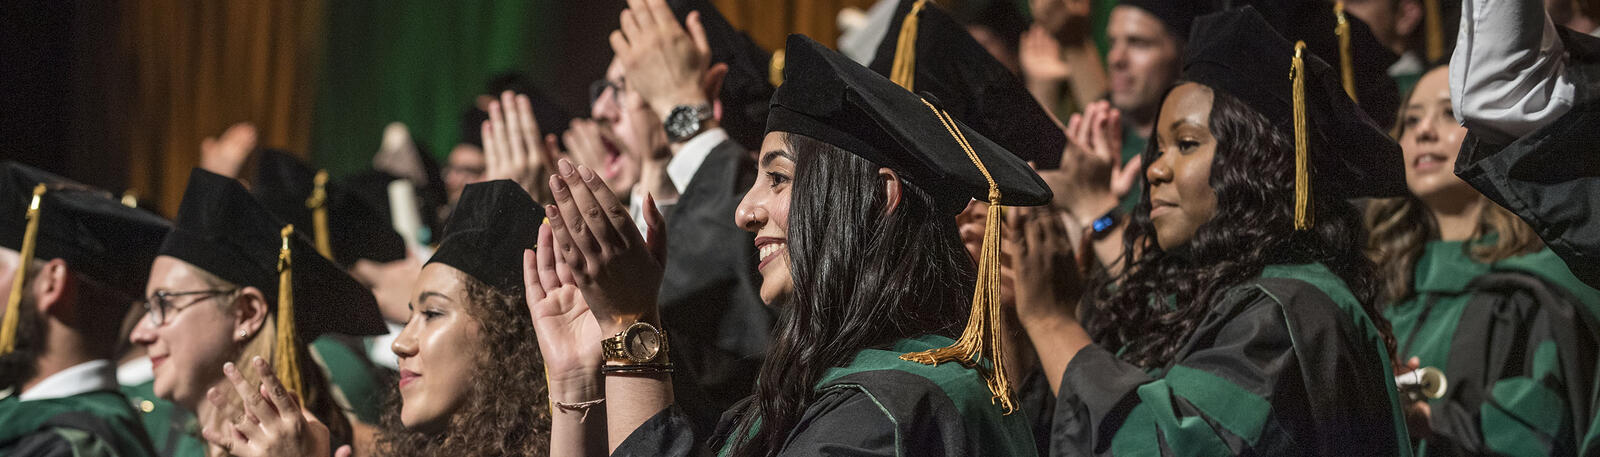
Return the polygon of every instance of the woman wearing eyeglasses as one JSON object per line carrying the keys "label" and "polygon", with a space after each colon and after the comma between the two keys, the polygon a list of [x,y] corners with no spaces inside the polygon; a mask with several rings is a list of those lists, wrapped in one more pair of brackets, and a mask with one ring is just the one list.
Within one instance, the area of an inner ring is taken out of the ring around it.
{"label": "woman wearing eyeglasses", "polygon": [[[260,373],[269,363],[287,388],[270,394],[294,400],[329,431],[324,447],[350,442],[350,426],[304,342],[330,332],[361,336],[381,334],[386,331],[372,294],[330,261],[320,256],[300,234],[287,230],[234,179],[197,169],[192,173],[174,229],[166,238],[154,263],[147,290],[146,315],[129,337],[133,343],[143,346],[151,358],[155,395],[196,414],[199,423],[184,432],[197,436],[203,428],[227,433],[252,433],[260,427],[243,427],[270,415],[265,401],[243,401],[238,399],[263,400],[262,395],[220,395],[237,384],[259,385]],[[237,450],[210,445],[204,455],[238,454]],[[201,454],[199,449],[179,449],[179,455]],[[221,401],[206,401],[207,395],[217,395]]]}

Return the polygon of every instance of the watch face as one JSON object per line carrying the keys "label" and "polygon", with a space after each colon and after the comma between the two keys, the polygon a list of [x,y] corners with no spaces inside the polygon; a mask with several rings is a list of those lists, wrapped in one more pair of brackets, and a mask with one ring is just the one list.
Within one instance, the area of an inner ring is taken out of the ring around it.
{"label": "watch face", "polygon": [[626,352],[629,358],[637,362],[642,362],[654,359],[661,347],[660,334],[652,329],[632,327],[624,341]]}

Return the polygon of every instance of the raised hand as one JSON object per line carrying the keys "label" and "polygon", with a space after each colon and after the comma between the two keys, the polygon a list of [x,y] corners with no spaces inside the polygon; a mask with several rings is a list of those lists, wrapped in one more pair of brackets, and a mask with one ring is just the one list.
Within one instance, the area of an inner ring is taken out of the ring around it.
{"label": "raised hand", "polygon": [[559,256],[585,300],[604,334],[613,334],[637,321],[658,321],[657,295],[663,270],[665,248],[659,229],[664,223],[652,200],[647,196],[644,206],[651,235],[649,244],[634,224],[626,208],[598,175],[586,167],[574,165],[564,159],[559,161],[558,174],[550,178],[550,187],[556,203],[546,210]]}
{"label": "raised hand", "polygon": [[1007,235],[1002,246],[1013,255],[1012,260],[1015,276],[1013,285],[1018,316],[1025,324],[1032,320],[1055,319],[1076,320],[1078,304],[1081,298],[1083,287],[1081,268],[1071,234],[1057,212],[1047,208],[1020,208],[1008,208],[1005,224]]}
{"label": "raised hand", "polygon": [[603,361],[600,341],[605,338],[588,305],[575,282],[570,268],[562,259],[550,225],[546,224],[539,228],[537,251],[529,250],[524,252],[524,279],[526,298],[549,379],[552,385],[571,379],[580,379],[586,376],[598,376]]}
{"label": "raised hand", "polygon": [[707,93],[714,78],[708,77],[711,51],[698,12],[691,12],[686,19],[687,30],[679,23],[664,0],[628,0],[628,8],[620,14],[620,29],[611,33],[609,39],[612,47],[626,71],[628,84],[632,90],[640,94],[661,119],[665,119],[675,106],[707,103],[709,99]]}
{"label": "raised hand", "polygon": [[1122,138],[1120,113],[1107,102],[1099,101],[1089,105],[1083,113],[1071,116],[1065,131],[1070,143],[1064,153],[1060,170],[1039,172],[1056,194],[1056,205],[1067,210],[1080,221],[1093,219],[1116,207],[1124,196],[1131,190],[1141,168],[1142,158],[1137,156],[1124,165],[1121,161]]}
{"label": "raised hand", "polygon": [[[202,429],[202,435],[207,441],[222,448],[232,455],[243,457],[272,457],[329,456],[330,438],[328,428],[308,411],[302,410],[296,399],[277,379],[270,365],[258,355],[251,362],[263,381],[255,385],[246,380],[231,362],[224,365],[224,373],[233,388],[215,387],[208,391],[207,399],[220,410],[225,411],[230,399],[238,399],[244,410],[240,416],[224,423],[220,430],[209,427]],[[349,455],[349,446],[341,446],[337,455]]]}
{"label": "raised hand", "polygon": [[1063,57],[1060,43],[1048,30],[1039,25],[1035,25],[1022,35],[1020,42],[1019,63],[1025,80],[1030,86],[1036,84],[1059,84],[1067,79],[1071,74],[1071,69]]}
{"label": "raised hand", "polygon": [[559,149],[554,135],[543,136],[533,115],[529,99],[525,96],[507,91],[502,93],[500,99],[489,104],[488,112],[490,119],[481,127],[485,157],[485,178],[489,180],[508,179],[518,183],[537,201],[548,201],[539,182],[547,175]]}
{"label": "raised hand", "polygon": [[257,129],[253,124],[246,122],[232,125],[217,137],[210,137],[203,140],[201,146],[200,167],[208,171],[235,179],[239,178],[250,155],[256,149],[258,137]]}

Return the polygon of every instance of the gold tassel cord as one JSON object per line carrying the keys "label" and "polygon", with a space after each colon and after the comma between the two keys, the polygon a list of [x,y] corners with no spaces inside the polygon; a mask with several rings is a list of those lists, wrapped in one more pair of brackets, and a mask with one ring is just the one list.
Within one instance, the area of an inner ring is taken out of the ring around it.
{"label": "gold tassel cord", "polygon": [[[1001,329],[1000,264],[1001,221],[1005,210],[1000,204],[1001,195],[997,185],[984,164],[962,134],[954,120],[948,115],[923,99],[924,104],[940,119],[947,131],[963,149],[987,182],[990,213],[986,223],[978,265],[978,276],[968,322],[960,338],[951,346],[926,351],[903,354],[900,359],[931,365],[951,361],[976,368],[981,372],[992,395],[992,401],[999,403],[1004,414],[1010,414],[1016,410],[1009,381],[1003,366],[1004,340]],[[987,361],[992,365],[985,367],[982,361]]]}
{"label": "gold tassel cord", "polygon": [[46,191],[46,185],[41,183],[34,186],[31,201],[25,214],[27,220],[20,252],[20,261],[15,271],[13,282],[6,304],[4,317],[0,322],[0,356],[9,354],[15,350],[19,318],[20,303],[26,284],[26,270],[33,259],[36,245],[40,215],[41,198]]}
{"label": "gold tassel cord", "polygon": [[1335,32],[1338,38],[1341,69],[1341,77],[1345,91],[1352,101],[1360,102],[1356,90],[1353,69],[1353,59],[1350,42],[1351,38],[1350,26],[1345,14],[1345,5],[1342,0],[1335,2],[1334,11],[1337,21]]}
{"label": "gold tassel cord", "polygon": [[925,6],[927,0],[918,0],[904,18],[897,40],[896,49],[890,72],[890,79],[907,90],[915,92],[914,86],[916,47],[916,43],[918,31],[918,17],[921,11]]}
{"label": "gold tassel cord", "polygon": [[1444,40],[1440,6],[1438,0],[1424,0],[1425,19],[1426,49],[1427,62],[1431,64],[1440,61],[1443,57]]}
{"label": "gold tassel cord", "polygon": [[768,74],[769,83],[775,88],[781,86],[784,80],[784,76],[783,72],[785,64],[785,50],[779,49],[773,53],[769,61],[769,76]]}
{"label": "gold tassel cord", "polygon": [[317,251],[325,258],[333,259],[328,222],[326,185],[329,178],[326,170],[319,170],[314,179],[314,186],[311,196],[306,200],[306,205],[312,212],[313,233]]}
{"label": "gold tassel cord", "polygon": [[1311,184],[1309,175],[1307,117],[1305,87],[1305,67],[1303,57],[1303,52],[1306,46],[1302,40],[1296,43],[1290,75],[1292,82],[1294,140],[1295,144],[1295,211],[1294,224],[1296,230],[1308,230],[1313,225],[1310,200]]}
{"label": "gold tassel cord", "polygon": [[293,224],[284,226],[281,232],[281,245],[277,267],[279,278],[278,302],[276,320],[276,337],[273,364],[280,382],[295,395],[300,404],[304,405],[303,388],[299,371],[295,341],[294,305],[293,292],[291,252],[291,239],[294,234]]}

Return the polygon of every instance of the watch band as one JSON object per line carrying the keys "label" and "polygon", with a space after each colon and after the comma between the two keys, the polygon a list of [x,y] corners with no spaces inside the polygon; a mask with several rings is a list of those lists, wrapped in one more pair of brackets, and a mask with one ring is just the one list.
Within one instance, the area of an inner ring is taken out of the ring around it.
{"label": "watch band", "polygon": [[676,143],[682,142],[692,138],[706,129],[706,122],[713,117],[712,107],[709,103],[694,105],[679,105],[674,107],[663,121],[663,128],[667,135],[669,141]]}
{"label": "watch band", "polygon": [[[670,346],[667,334],[657,327],[645,322],[635,322],[623,330],[608,338],[601,341],[604,359],[609,363],[613,362],[628,365],[635,365],[649,363],[670,363],[668,355]],[[658,340],[658,348],[652,356],[646,359],[642,359],[628,353],[627,342],[630,332],[652,332]]]}
{"label": "watch band", "polygon": [[1092,220],[1088,226],[1091,239],[1098,240],[1102,239],[1110,234],[1120,221],[1122,213],[1120,206],[1113,208],[1102,215]]}

